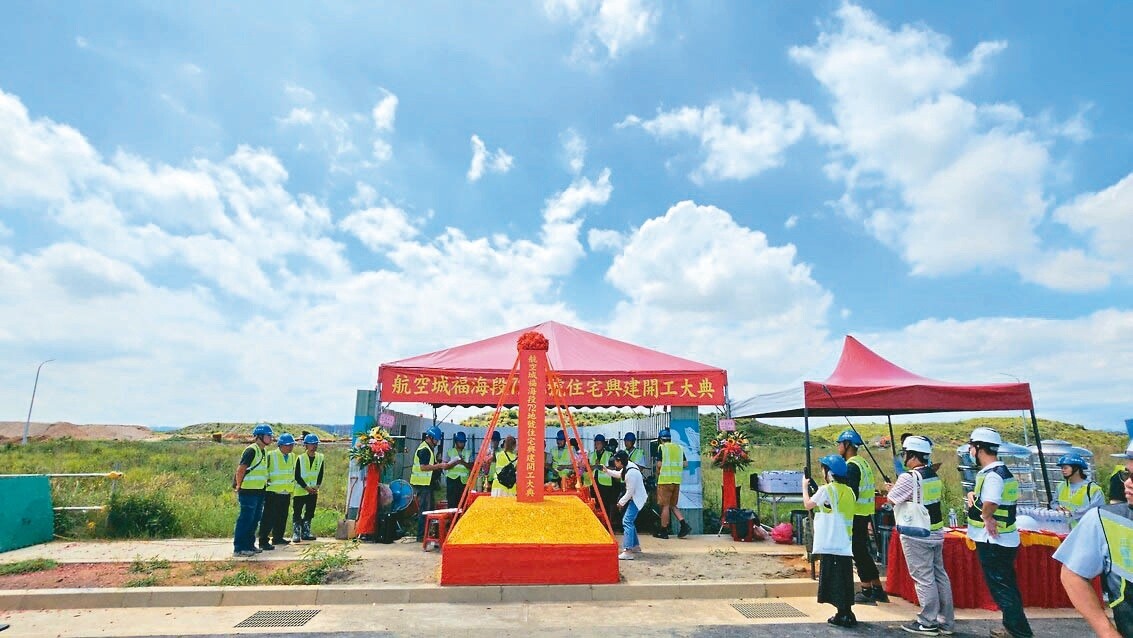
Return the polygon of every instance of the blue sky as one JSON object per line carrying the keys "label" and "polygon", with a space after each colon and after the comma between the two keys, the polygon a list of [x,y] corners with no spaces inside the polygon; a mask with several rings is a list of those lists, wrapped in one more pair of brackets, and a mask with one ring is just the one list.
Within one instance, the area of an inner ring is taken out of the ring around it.
{"label": "blue sky", "polygon": [[830,372],[845,333],[926,377],[969,382],[1031,381],[1039,416],[1117,430],[1133,410],[1126,390],[1133,382],[1133,151],[1128,74],[1133,53],[1119,26],[1133,19],[1129,3],[1094,3],[1071,10],[1029,3],[679,3],[642,0],[549,0],[539,3],[334,3],[242,3],[220,7],[181,3],[4,4],[0,18],[0,418],[23,419],[36,364],[48,358],[36,403],[35,419],[170,424],[217,420],[348,421],[356,388],[371,387],[379,364],[552,319],[729,369],[733,397],[774,390]]}

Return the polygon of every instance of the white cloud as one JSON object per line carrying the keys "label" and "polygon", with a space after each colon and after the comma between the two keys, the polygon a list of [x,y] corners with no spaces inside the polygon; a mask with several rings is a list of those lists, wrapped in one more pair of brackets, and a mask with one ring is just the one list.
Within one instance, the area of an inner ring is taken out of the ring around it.
{"label": "white cloud", "polygon": [[570,171],[576,175],[580,173],[585,164],[585,157],[587,150],[587,145],[585,140],[578,132],[573,129],[569,129],[560,136],[567,162]]}
{"label": "white cloud", "polygon": [[[1089,244],[1091,257],[1072,267],[1061,269],[1073,278],[1087,277],[1092,273],[1097,279],[1094,286],[1070,286],[1070,288],[1094,288],[1108,285],[1110,273],[1119,273],[1127,278],[1133,276],[1133,201],[1133,172],[1115,184],[1099,192],[1083,194],[1054,211],[1053,218],[1086,238]],[[1068,287],[1054,285],[1059,288]]]}
{"label": "white cloud", "polygon": [[291,109],[287,115],[281,118],[277,118],[280,123],[286,125],[302,125],[314,123],[315,115],[310,109],[300,107],[296,107]]}
{"label": "white cloud", "polygon": [[83,49],[88,48],[89,42],[85,37],[81,36],[75,36],[75,42],[76,46]]}
{"label": "white cloud", "polygon": [[1065,123],[1054,122],[1048,113],[1030,119],[1015,104],[976,104],[959,94],[1007,45],[1000,41],[983,41],[961,58],[949,55],[950,39],[923,26],[906,25],[892,30],[869,11],[848,3],[838,8],[835,28],[823,30],[814,45],[791,48],[791,57],[811,71],[833,98],[834,125],[817,130],[816,135],[833,149],[827,175],[845,184],[845,193],[835,205],[846,215],[859,221],[878,239],[900,253],[915,274],[941,275],[988,267],[1014,270],[1027,279],[1058,287],[1093,287],[1101,281],[1096,273],[1069,274],[1067,268],[1090,267],[1099,257],[1056,251],[1043,245],[1036,230],[1047,217],[1050,197],[1044,189],[1055,168],[1048,149],[1053,135],[1079,140],[1089,135],[1081,112]]}
{"label": "white cloud", "polygon": [[730,99],[713,103],[703,108],[687,107],[659,112],[655,118],[646,120],[634,115],[626,117],[617,128],[639,126],[658,139],[671,139],[688,136],[698,139],[704,158],[690,176],[697,183],[713,180],[735,180],[746,179],[783,164],[785,151],[800,140],[808,131],[816,126],[816,118],[811,108],[796,101],[781,102],[765,99],[754,93],[735,93]]}
{"label": "white cloud", "polygon": [[398,103],[398,97],[390,92],[383,90],[384,94],[382,98],[373,108],[371,114],[376,131],[393,131]]}
{"label": "white cloud", "polygon": [[287,83],[284,87],[285,93],[289,99],[295,102],[303,104],[309,104],[314,102],[316,98],[315,94],[311,91],[299,85],[291,83]]}
{"label": "white cloud", "polygon": [[505,174],[512,169],[514,158],[501,148],[497,148],[494,152],[489,151],[478,135],[473,134],[471,137],[472,157],[470,165],[466,175],[469,182],[476,182],[487,172]]}
{"label": "white cloud", "polygon": [[197,65],[192,63],[186,63],[181,66],[181,70],[187,75],[194,76],[200,75],[203,73],[203,69]]}
{"label": "white cloud", "polygon": [[[629,235],[621,252],[615,256],[605,278],[627,298],[616,306],[608,328],[611,334],[639,343],[728,368],[731,375],[750,383],[784,378],[783,366],[799,366],[806,357],[798,354],[825,340],[827,319],[832,303],[832,295],[813,279],[809,265],[799,262],[794,245],[771,246],[763,233],[739,225],[727,211],[686,201],[674,205],[662,216],[650,219]],[[766,361],[792,362],[778,363],[772,373]]]}
{"label": "white cloud", "polygon": [[590,229],[588,232],[587,240],[591,250],[598,252],[620,252],[626,244],[627,240],[626,236],[618,231],[598,229]]}
{"label": "white cloud", "polygon": [[586,63],[618,58],[623,52],[649,42],[661,11],[649,0],[544,0],[544,10],[552,20],[569,23],[577,28],[577,37],[571,56],[575,61]]}
{"label": "white cloud", "polygon": [[[324,423],[352,400],[354,388],[372,383],[375,364],[551,318],[584,326],[572,307],[558,299],[558,288],[585,256],[580,237],[585,210],[607,203],[612,193],[609,170],[593,178],[579,177],[545,201],[537,231],[532,237],[475,237],[455,227],[424,237],[421,224],[363,182],[356,184],[353,213],[335,225],[330,209],[308,194],[289,192],[287,167],[268,150],[242,146],[222,160],[193,159],[178,168],[120,152],[106,159],[77,130],[42,118],[32,119],[18,99],[0,91],[0,205],[44,233],[43,247],[0,249],[0,360],[14,364],[0,369],[0,404],[18,404],[15,388],[24,386],[23,362],[55,357],[52,378],[41,380],[36,417],[84,422],[181,423],[214,420],[310,420]],[[380,255],[351,265],[337,237],[353,234]],[[488,309],[481,302],[488,297],[500,299]]]}
{"label": "white cloud", "polygon": [[784,223],[784,227],[787,229],[792,229],[796,227],[799,221],[799,217],[796,215],[791,215]]}
{"label": "white cloud", "polygon": [[382,139],[377,139],[373,141],[372,155],[375,160],[379,162],[385,162],[391,159],[393,154],[392,145]]}

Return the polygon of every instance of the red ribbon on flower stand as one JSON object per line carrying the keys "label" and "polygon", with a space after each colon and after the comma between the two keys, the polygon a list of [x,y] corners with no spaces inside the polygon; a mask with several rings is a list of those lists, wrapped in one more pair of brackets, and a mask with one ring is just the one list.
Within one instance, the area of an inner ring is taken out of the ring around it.
{"label": "red ribbon on flower stand", "polygon": [[376,465],[368,465],[366,471],[363,494],[355,527],[355,535],[375,535],[379,506],[379,495],[380,476]]}
{"label": "red ribbon on flower stand", "polygon": [[726,513],[728,509],[738,508],[738,503],[736,497],[736,478],[734,469],[722,469],[722,497],[721,501],[722,505],[721,518]]}

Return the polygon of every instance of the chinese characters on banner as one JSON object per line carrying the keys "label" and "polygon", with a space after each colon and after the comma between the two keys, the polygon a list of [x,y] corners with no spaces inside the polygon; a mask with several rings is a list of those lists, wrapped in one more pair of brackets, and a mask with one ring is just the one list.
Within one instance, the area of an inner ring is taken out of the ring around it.
{"label": "chinese characters on banner", "polygon": [[544,493],[545,435],[546,375],[546,351],[534,350],[521,350],[519,354],[520,364],[518,376],[519,408],[519,456],[517,471],[516,495],[519,502],[542,502]]}
{"label": "chinese characters on banner", "polygon": [[[725,372],[691,373],[649,373],[608,376],[580,376],[560,375],[556,381],[558,392],[566,406],[663,405],[720,405],[724,404]],[[418,402],[457,405],[495,405],[503,394],[505,404],[522,405],[525,399],[519,386],[526,373],[522,367],[518,376],[508,388],[507,375],[469,376],[433,371],[412,372],[384,369],[381,374],[382,400],[393,402]],[[544,390],[544,396],[553,396],[544,375],[539,384]]]}

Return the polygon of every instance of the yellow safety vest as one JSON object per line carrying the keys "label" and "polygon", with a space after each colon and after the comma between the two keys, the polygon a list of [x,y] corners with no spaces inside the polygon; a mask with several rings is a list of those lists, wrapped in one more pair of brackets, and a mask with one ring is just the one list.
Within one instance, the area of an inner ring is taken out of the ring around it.
{"label": "yellow safety vest", "polygon": [[293,452],[285,456],[278,448],[268,453],[267,463],[268,467],[268,475],[266,489],[270,492],[291,495],[296,485],[294,478],[298,454]]}
{"label": "yellow safety vest", "polygon": [[245,447],[245,452],[249,449],[254,450],[255,455],[251,464],[246,471],[240,488],[246,490],[258,490],[263,489],[266,485],[268,477],[267,454],[265,450],[254,444]]}
{"label": "yellow safety vest", "polygon": [[411,473],[410,484],[416,486],[429,486],[432,481],[432,470],[422,470],[422,465],[420,461],[418,453],[423,449],[427,450],[429,454],[428,465],[435,465],[435,453],[432,447],[426,441],[422,441],[419,445],[413,456],[413,461]]}
{"label": "yellow safety vest", "polygon": [[661,466],[659,475],[657,479],[657,484],[681,484],[684,467],[683,469],[683,449],[676,443],[669,442],[660,444],[661,462]]}
{"label": "yellow safety vest", "polygon": [[[308,454],[304,453],[300,454],[297,461],[299,468],[300,475],[308,487],[318,487],[317,483],[318,477],[324,462],[324,453],[316,452],[313,460]],[[306,496],[310,494],[306,489],[301,487],[296,482],[293,493],[294,496]]]}
{"label": "yellow safety vest", "polygon": [[[460,480],[461,483],[467,484],[470,469],[459,463],[446,471],[446,477],[452,479]],[[470,450],[466,447],[458,451],[454,446],[449,452],[461,460],[467,462],[470,458]]]}
{"label": "yellow safety vest", "polygon": [[[503,450],[501,450],[495,454],[495,461],[494,465],[497,469],[497,473],[505,467],[517,460],[517,456],[513,457]],[[502,483],[498,483],[496,475],[493,473],[493,489],[499,489],[504,490],[507,495],[515,495],[518,482],[510,488],[505,487]]]}
{"label": "yellow safety vest", "polygon": [[[1133,521],[1109,511],[1105,508],[1098,508],[1102,528],[1107,546],[1109,557],[1103,574],[1107,577],[1102,579],[1102,584],[1112,608],[1125,601],[1126,584],[1133,579]],[[1120,585],[1113,581],[1120,579]]]}
{"label": "yellow safety vest", "polygon": [[[1018,482],[1004,465],[998,465],[991,470],[1002,477],[1004,485],[1001,501],[994,513],[998,534],[1008,533],[1016,531],[1016,503],[1018,499],[1019,491]],[[968,526],[979,528],[986,527],[982,518],[982,502],[981,493],[986,473],[977,474],[974,490],[975,496],[974,504],[968,511]]]}
{"label": "yellow safety vest", "polygon": [[827,483],[827,489],[832,492],[831,498],[834,508],[827,505],[819,505],[818,509],[823,512],[828,513],[837,512],[843,520],[848,535],[852,538],[852,533],[853,521],[855,514],[855,499],[852,488],[847,485],[835,482]]}
{"label": "yellow safety vest", "polygon": [[552,450],[552,465],[557,468],[560,466],[565,466],[565,469],[557,469],[557,475],[561,478],[565,478],[569,476],[573,470],[569,447],[565,446],[561,449],[557,447]]}
{"label": "yellow safety vest", "polygon": [[590,463],[595,472],[598,484],[604,486],[613,486],[613,480],[611,476],[600,470],[607,466],[611,455],[609,451],[603,450],[600,455],[594,452],[590,453]]}
{"label": "yellow safety vest", "polygon": [[911,471],[920,473],[921,502],[929,513],[930,519],[930,531],[943,530],[944,523],[940,504],[942,499],[943,491],[943,482],[928,465]]}
{"label": "yellow safety vest", "polygon": [[872,516],[876,509],[876,490],[875,477],[872,469],[866,460],[859,456],[849,458],[848,463],[853,463],[859,468],[860,478],[855,509],[855,516]]}
{"label": "yellow safety vest", "polygon": [[[1071,492],[1071,485],[1067,482],[1063,482],[1060,487],[1058,493],[1057,498],[1059,505],[1067,508],[1073,515],[1086,509],[1092,500],[1091,496],[1102,491],[1101,487],[1091,481],[1085,481],[1086,485],[1075,492]],[[1075,527],[1079,521],[1073,517],[1070,522],[1071,528]]]}
{"label": "yellow safety vest", "polygon": [[627,450],[629,457],[629,461],[630,461],[642,467],[645,465],[645,455],[643,449],[634,447],[632,450]]}

